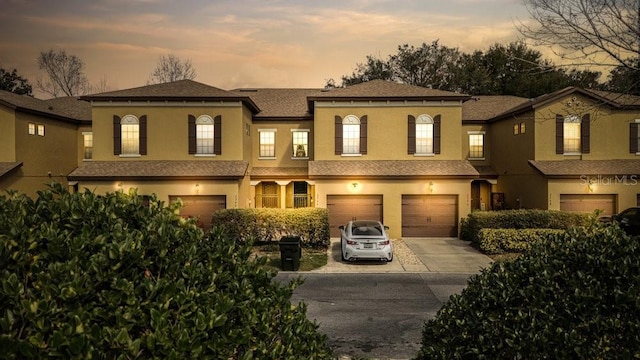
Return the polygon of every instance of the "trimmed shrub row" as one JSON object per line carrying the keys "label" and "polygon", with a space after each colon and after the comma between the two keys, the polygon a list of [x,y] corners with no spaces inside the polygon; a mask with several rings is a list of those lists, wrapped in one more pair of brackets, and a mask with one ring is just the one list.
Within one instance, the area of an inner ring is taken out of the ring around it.
{"label": "trimmed shrub row", "polygon": [[423,330],[422,347],[416,359],[624,359],[637,358],[640,354],[640,250],[639,239],[628,237],[616,226],[599,229],[575,228],[533,244],[531,249],[513,261],[498,262],[470,279],[468,286],[459,294],[453,295],[432,320],[427,321]]}
{"label": "trimmed shrub row", "polygon": [[328,213],[327,209],[317,208],[277,209],[259,208],[257,209],[229,209],[219,210],[214,213],[212,221],[214,226],[223,226],[230,237],[242,242],[265,242],[278,241],[284,236],[300,236],[302,245],[306,247],[328,247],[330,236]]}
{"label": "trimmed shrub row", "polygon": [[478,237],[478,243],[480,250],[487,254],[518,253],[528,250],[533,243],[547,238],[554,235],[563,234],[566,230],[554,229],[487,229],[480,230]]}
{"label": "trimmed shrub row", "polygon": [[544,229],[566,229],[577,226],[588,226],[595,221],[595,214],[590,214],[550,210],[528,209],[519,209],[517,210],[489,211],[483,211],[473,212],[466,218],[461,221],[461,229],[460,233],[461,239],[470,241],[477,245],[479,241],[479,232],[483,229],[491,228],[496,229],[502,228],[507,229],[531,229],[535,228]]}
{"label": "trimmed shrub row", "polygon": [[326,343],[326,336],[317,331],[318,326],[307,319],[305,304],[291,304],[291,295],[301,279],[282,286],[273,280],[275,273],[264,266],[266,258],[250,262],[251,249],[231,239],[215,227],[206,239],[193,221],[177,216],[177,207],[166,208],[155,197],[145,207],[134,192],[127,194],[119,192],[99,196],[89,192],[70,194],[62,185],[56,184],[51,190],[40,192],[36,200],[14,193],[0,197],[0,346],[2,359],[197,359],[332,359],[332,354]]}

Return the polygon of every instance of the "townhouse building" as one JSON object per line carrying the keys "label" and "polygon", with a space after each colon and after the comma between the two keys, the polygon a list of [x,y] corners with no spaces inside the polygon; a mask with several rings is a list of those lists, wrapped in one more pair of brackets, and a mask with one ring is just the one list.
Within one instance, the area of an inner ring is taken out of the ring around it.
{"label": "townhouse building", "polygon": [[67,183],[66,176],[77,167],[82,155],[83,142],[81,138],[83,132],[90,132],[91,127],[90,104],[73,97],[58,98],[45,101],[0,90],[0,190],[13,189],[35,197],[37,190],[43,189],[45,185],[53,181]]}
{"label": "townhouse building", "polygon": [[[638,97],[574,88],[569,88],[534,99],[505,96],[473,96],[377,80],[338,89],[284,89],[250,88],[224,90],[190,80],[185,80],[85,96],[45,101],[2,93],[2,157],[0,161],[0,187],[21,189],[32,194],[49,180],[48,171],[78,190],[87,188],[97,192],[126,191],[135,188],[140,196],[155,194],[164,202],[182,201],[181,215],[197,217],[204,228],[210,226],[211,212],[224,208],[276,208],[327,207],[332,236],[338,236],[338,226],[354,218],[379,219],[389,226],[393,237],[418,237],[457,236],[459,220],[472,211],[518,208],[537,208],[576,211],[604,210],[605,215],[639,204],[640,185],[637,178],[640,173],[638,124],[640,105]],[[53,143],[35,143],[39,123],[62,133]],[[14,140],[4,141],[10,131]],[[33,122],[36,134],[29,136]]]}

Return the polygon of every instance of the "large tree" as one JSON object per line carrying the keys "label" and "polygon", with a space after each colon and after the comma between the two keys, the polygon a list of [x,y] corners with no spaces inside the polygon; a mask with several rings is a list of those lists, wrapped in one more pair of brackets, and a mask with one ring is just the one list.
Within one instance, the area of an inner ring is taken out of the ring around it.
{"label": "large tree", "polygon": [[55,51],[51,49],[50,50],[41,52],[37,60],[39,69],[45,71],[47,75],[46,79],[38,78],[36,84],[39,90],[54,97],[83,95],[89,92],[91,87],[87,78],[84,72],[84,62],[78,57],[74,55],[68,55],[65,50],[61,50]]}
{"label": "large tree", "polygon": [[20,76],[15,68],[11,72],[3,68],[0,68],[0,89],[22,95],[27,95],[32,96],[32,87],[29,83],[27,79]]}
{"label": "large tree", "polygon": [[156,67],[151,74],[147,84],[155,84],[187,79],[192,80],[196,78],[196,72],[190,60],[183,60],[172,54],[166,55],[168,56],[162,55],[160,56]]}
{"label": "large tree", "polygon": [[399,46],[397,54],[390,57],[390,62],[394,70],[397,77],[401,82],[424,87],[439,89],[450,89],[455,86],[454,81],[455,73],[460,63],[461,54],[457,48],[450,48],[440,44],[437,39],[430,44],[423,43],[420,47],[405,45]]}
{"label": "large tree", "polygon": [[632,69],[631,67],[617,66],[610,72],[608,80],[605,86],[606,89],[611,91],[635,95],[640,95],[640,60],[637,60],[635,65]]}
{"label": "large tree", "polygon": [[638,63],[636,59],[640,57],[640,2],[636,0],[523,0],[534,23],[519,22],[518,31],[537,45],[542,45],[550,47],[559,55],[565,59],[571,61],[573,65],[598,65],[619,66],[633,69],[637,69]]}

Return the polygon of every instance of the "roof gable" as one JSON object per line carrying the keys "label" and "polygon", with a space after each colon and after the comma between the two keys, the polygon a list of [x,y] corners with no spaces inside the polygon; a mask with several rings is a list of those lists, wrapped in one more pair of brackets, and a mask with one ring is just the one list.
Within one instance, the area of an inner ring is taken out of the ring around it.
{"label": "roof gable", "polygon": [[0,104],[7,106],[16,110],[67,122],[90,121],[91,116],[90,105],[72,97],[45,100],[39,99],[26,95],[22,95],[0,90]]}
{"label": "roof gable", "polygon": [[306,119],[312,119],[313,115],[309,110],[307,102],[307,97],[320,93],[322,89],[305,88],[301,89],[279,88],[252,88],[248,89],[237,89],[232,91],[242,96],[249,96],[257,105],[261,111],[253,117],[256,119],[281,119],[285,118]]}

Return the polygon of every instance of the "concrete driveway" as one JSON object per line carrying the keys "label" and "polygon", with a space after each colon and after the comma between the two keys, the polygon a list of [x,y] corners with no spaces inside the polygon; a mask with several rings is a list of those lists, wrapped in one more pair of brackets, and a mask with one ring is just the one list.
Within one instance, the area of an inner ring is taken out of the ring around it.
{"label": "concrete driveway", "polygon": [[413,272],[454,273],[465,273],[470,274],[479,272],[479,270],[490,266],[492,262],[490,258],[471,247],[469,242],[460,240],[456,238],[407,238],[394,240],[394,260],[389,263],[375,261],[341,262],[340,238],[332,238],[328,251],[328,264],[311,272],[328,273],[390,273]]}

